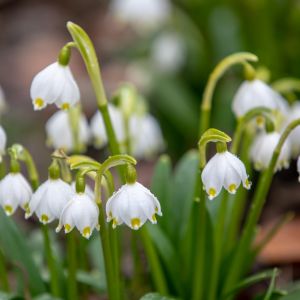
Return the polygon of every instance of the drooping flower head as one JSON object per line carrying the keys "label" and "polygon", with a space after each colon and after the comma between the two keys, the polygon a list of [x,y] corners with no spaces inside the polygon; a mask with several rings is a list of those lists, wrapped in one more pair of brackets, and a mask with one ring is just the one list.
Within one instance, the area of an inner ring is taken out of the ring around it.
{"label": "drooping flower head", "polygon": [[69,233],[75,226],[79,231],[83,237],[89,239],[94,229],[99,230],[100,226],[98,221],[99,215],[99,209],[96,203],[85,191],[85,181],[83,177],[77,177],[76,182],[76,191],[71,198],[64,207],[60,216],[59,223],[58,227],[56,229],[56,233],[60,231],[63,226],[65,230],[65,233]]}
{"label": "drooping flower head", "polygon": [[8,216],[12,215],[16,210],[19,206],[20,207],[25,210],[27,207],[32,195],[32,190],[28,182],[25,178],[20,172],[20,168],[17,162],[14,161],[11,168],[11,172],[6,175],[0,182],[0,204],[3,208],[5,212]]}
{"label": "drooping flower head", "polygon": [[33,195],[26,210],[25,218],[28,218],[35,213],[41,223],[46,224],[51,222],[56,219],[59,219],[61,214],[64,207],[74,194],[74,192],[69,184],[63,181],[59,177],[59,167],[56,162],[53,162],[49,169],[49,179],[42,184],[36,191]]}
{"label": "drooping flower head", "polygon": [[250,189],[251,183],[249,182],[245,167],[242,161],[238,157],[231,153],[227,151],[222,151],[224,152],[217,153],[210,159],[203,170],[201,176],[204,187],[207,193],[210,200],[211,200],[218,196],[221,190],[223,186],[230,194],[235,194],[237,190],[241,183],[246,189]]}
{"label": "drooping flower head", "polygon": [[146,188],[142,184],[138,183],[135,179],[129,179],[123,186],[108,199],[106,206],[107,221],[109,222],[112,221],[113,228],[124,223],[131,228],[135,230],[139,229],[148,219],[153,224],[157,223],[156,214],[160,216],[162,215],[160,204],[157,198]]}
{"label": "drooping flower head", "polygon": [[165,147],[165,145],[160,127],[158,123],[154,117],[147,113],[141,116],[139,115],[133,116],[130,120],[130,130],[131,136],[132,152],[135,157],[139,159],[152,157],[155,154],[162,151]]}
{"label": "drooping flower head", "polygon": [[[71,126],[69,117],[68,112],[64,111],[58,111],[51,116],[47,122],[45,126],[49,145],[56,149],[61,148],[65,150],[66,152],[70,152],[74,149],[74,145]],[[85,145],[87,145],[90,139],[90,133],[88,123],[83,113],[80,117],[78,127],[79,125],[79,132],[78,137],[80,145],[84,148]]]}
{"label": "drooping flower head", "polygon": [[63,65],[58,62],[55,62],[48,66],[37,74],[33,79],[31,86],[30,93],[33,102],[34,110],[40,110],[44,108],[49,104],[56,104],[56,106],[63,109],[67,109],[70,107],[75,105],[80,99],[80,94],[78,86],[74,78],[68,65]]}
{"label": "drooping flower head", "polygon": [[242,83],[238,89],[234,97],[232,104],[232,109],[236,116],[237,117],[241,117],[251,110],[257,107],[265,107],[275,111],[278,110],[282,112],[282,113],[286,113],[287,109],[287,104],[285,100],[276,92],[272,88],[262,81],[258,79],[252,80],[247,80]]}
{"label": "drooping flower head", "polygon": [[5,132],[2,126],[0,124],[0,162],[2,159],[2,157],[1,157],[5,152],[7,140],[7,137]]}
{"label": "drooping flower head", "polygon": [[[106,145],[108,141],[105,128],[104,122],[101,114],[98,110],[92,118],[91,123],[91,132],[93,136],[95,141],[95,145],[100,148]],[[124,121],[121,110],[119,109],[115,106],[109,103],[108,108],[108,109],[113,127],[118,141],[120,143],[124,142],[125,137],[124,128]]]}
{"label": "drooping flower head", "polygon": [[[267,132],[262,132],[257,135],[254,141],[250,151],[250,156],[256,170],[263,170],[267,168],[271,160],[274,151],[279,141],[280,137],[280,133],[276,132],[266,133]],[[275,169],[275,171],[281,170],[282,168],[286,168],[289,166],[289,162],[291,157],[291,149],[288,139],[284,144],[281,150]]]}
{"label": "drooping flower head", "polygon": [[89,239],[94,229],[99,230],[100,228],[98,221],[99,211],[98,207],[94,201],[85,193],[76,193],[66,205],[63,210],[60,219],[59,224],[56,230],[58,233],[64,225],[65,233],[69,233],[75,227],[79,230],[83,237]]}
{"label": "drooping flower head", "polygon": [[[300,130],[299,125],[298,127],[294,128],[289,135],[288,138],[289,143],[290,143],[292,155],[294,157],[298,156],[300,153]],[[284,128],[290,123],[295,120],[300,118],[300,104],[299,102],[295,102],[290,109],[288,114],[287,119],[284,125]]]}

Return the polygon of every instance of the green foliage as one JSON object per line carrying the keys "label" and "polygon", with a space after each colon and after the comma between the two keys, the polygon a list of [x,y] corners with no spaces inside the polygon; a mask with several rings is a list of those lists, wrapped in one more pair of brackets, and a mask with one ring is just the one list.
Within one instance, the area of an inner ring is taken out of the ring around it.
{"label": "green foliage", "polygon": [[13,264],[21,268],[25,272],[24,276],[26,276],[28,280],[29,288],[33,295],[37,295],[46,291],[45,285],[42,279],[40,272],[32,258],[32,254],[30,249],[28,246],[25,233],[19,230],[17,226],[13,220],[4,214],[3,210],[0,210],[0,245],[4,252],[6,257],[10,259]]}

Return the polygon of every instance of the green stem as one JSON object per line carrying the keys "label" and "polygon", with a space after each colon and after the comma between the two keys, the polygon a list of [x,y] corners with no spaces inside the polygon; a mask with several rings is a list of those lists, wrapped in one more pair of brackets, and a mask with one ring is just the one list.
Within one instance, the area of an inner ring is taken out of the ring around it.
{"label": "green stem", "polygon": [[25,162],[28,173],[29,178],[30,178],[31,185],[33,189],[34,190],[36,190],[38,188],[39,184],[39,175],[34,161],[30,153],[27,149],[23,147],[22,152],[22,160]]}
{"label": "green stem", "polygon": [[71,128],[73,145],[73,152],[76,153],[80,153],[82,149],[81,148],[79,136],[79,129],[80,119],[81,109],[79,105],[75,107],[71,107],[68,111],[69,123]]}
{"label": "green stem", "polygon": [[129,123],[129,118],[128,116],[124,116],[124,123],[125,135],[125,139],[126,153],[130,155],[131,155],[132,150],[131,145],[130,126]]}
{"label": "green stem", "polygon": [[75,232],[73,231],[67,235],[67,252],[68,272],[68,299],[71,300],[77,300],[78,298],[78,292],[76,276],[77,270],[77,266],[76,247]]}
{"label": "green stem", "polygon": [[105,269],[106,273],[107,283],[109,298],[111,300],[115,300],[117,299],[116,295],[115,284],[116,284],[115,280],[117,280],[117,279],[115,275],[113,262],[112,258],[111,245],[110,247],[109,237],[106,224],[105,222],[104,211],[104,210],[101,203],[99,206],[100,211],[99,214],[99,221],[101,229],[100,232],[101,241],[102,241],[104,259],[105,263]]}
{"label": "green stem", "polygon": [[[50,243],[49,237],[48,230],[47,226],[42,225],[42,229],[44,242],[44,246],[46,253],[47,264],[49,269],[50,275],[50,280],[51,290],[52,294],[56,296],[60,296],[59,283],[55,259],[52,250]],[[33,191],[36,191],[40,184],[39,179],[39,175],[34,161],[29,151],[24,147],[20,145],[14,145],[11,147],[17,149],[16,153],[18,153],[17,158],[25,162],[25,163],[30,180]]]}
{"label": "green stem", "polygon": [[9,284],[7,271],[6,268],[5,257],[1,249],[0,250],[0,280],[1,286],[0,284],[1,289],[5,292],[9,292],[10,290]]}
{"label": "green stem", "polygon": [[[93,86],[97,101],[97,105],[103,119],[107,136],[108,138],[110,150],[114,156],[121,153],[120,149],[108,110],[107,99],[100,71],[100,67],[93,44],[91,40],[85,31],[79,26],[71,22],[67,22],[67,27],[83,59],[90,78]],[[155,264],[155,268],[160,268],[160,274],[162,271],[157,255],[152,255],[150,262],[151,266],[151,262]],[[109,252],[108,252],[110,246],[107,241],[105,245],[108,249],[104,249],[104,256],[106,251],[107,253],[107,264],[111,264],[111,260],[109,257]],[[124,168],[120,167],[119,170],[120,177],[122,182],[125,182],[125,172]],[[104,216],[100,208],[100,219],[103,219],[103,224],[105,224],[104,220]],[[107,272],[110,273],[111,272],[110,267],[112,266],[107,266]],[[106,229],[103,230],[104,226],[100,232],[101,236]],[[153,243],[148,239],[147,244]],[[106,240],[106,233],[104,233],[104,240]],[[152,244],[152,249],[156,249],[153,246]],[[154,262],[154,258],[156,258],[156,262]]]}
{"label": "green stem", "polygon": [[217,219],[214,232],[214,246],[213,250],[214,250],[212,263],[211,270],[211,276],[209,281],[208,296],[208,300],[215,300],[216,298],[218,287],[218,283],[222,254],[224,237],[224,233],[228,202],[229,198],[229,194],[226,192],[221,200],[221,203],[218,212]]}
{"label": "green stem", "polygon": [[245,259],[249,254],[249,250],[251,246],[252,239],[255,232],[256,225],[260,216],[270,186],[277,162],[279,156],[283,145],[291,131],[300,124],[300,118],[290,123],[287,127],[282,134],[278,143],[273,153],[271,160],[267,169],[260,177],[254,196],[251,207],[250,211],[246,220],[245,224],[240,241],[238,245],[234,256],[225,282],[224,289],[225,293],[232,288],[236,281],[239,277],[245,270],[241,267]]}
{"label": "green stem", "polygon": [[54,258],[50,241],[49,236],[48,226],[46,225],[41,225],[42,229],[45,251],[48,265],[50,273],[50,280],[51,294],[56,297],[62,296],[60,294],[59,281],[57,272]]}
{"label": "green stem", "polygon": [[272,128],[267,128],[270,130],[275,129],[275,125],[272,117],[271,114],[272,111],[270,109],[263,107],[257,107],[247,112],[243,117],[238,120],[236,129],[233,137],[233,141],[231,147],[231,152],[237,155],[245,129],[249,122],[256,118],[256,117],[261,116],[265,118],[268,125],[272,126]]}
{"label": "green stem", "polygon": [[[236,243],[241,224],[242,219],[246,201],[247,190],[243,188],[239,188],[235,196],[231,197],[233,202],[230,215],[228,218],[228,226],[226,235],[225,252],[228,253],[231,251]],[[244,163],[250,177],[251,179],[252,171],[249,159],[249,148],[252,142],[252,134],[247,130],[244,134],[240,154],[240,158]],[[239,139],[233,139],[232,149],[232,153],[237,154],[237,149],[239,148],[238,143],[234,143]]]}
{"label": "green stem", "polygon": [[110,147],[110,150],[113,155],[121,154],[120,148],[117,140],[116,137],[109,113],[107,103],[106,103],[103,105],[97,107],[102,115],[105,126],[106,132],[108,139]]}
{"label": "green stem", "polygon": [[6,174],[6,165],[4,160],[3,159],[2,157],[2,161],[0,163],[0,180],[4,178]]}
{"label": "green stem", "polygon": [[118,282],[119,280],[119,276],[116,276],[114,266],[114,261],[113,261],[111,248],[110,239],[108,232],[107,223],[106,225],[104,211],[101,199],[100,200],[101,178],[97,175],[95,182],[95,195],[96,203],[99,203],[99,216],[100,232],[100,236],[102,244],[104,260],[105,264],[105,269],[107,284],[108,295],[110,300],[118,300],[118,292],[116,291],[116,287],[120,286]]}
{"label": "green stem", "polygon": [[[120,250],[119,232],[118,228],[114,229],[110,226],[108,224],[108,233],[110,240],[112,255],[112,259],[114,267],[115,277],[115,290],[117,299],[123,299],[122,292],[122,286],[120,270],[121,271],[120,257],[120,253],[119,248]],[[107,181],[107,193],[109,197],[113,194],[115,189],[113,179],[112,177],[106,177]]]}
{"label": "green stem", "polygon": [[72,37],[75,44],[81,55],[83,59],[94,89],[97,100],[98,106],[102,106],[107,104],[107,99],[104,88],[101,76],[99,63],[97,57],[93,44],[91,40],[87,34],[81,27],[74,23],[68,21],[67,27]]}
{"label": "green stem", "polygon": [[237,53],[230,55],[225,58],[218,64],[210,75],[204,91],[200,114],[200,121],[199,134],[202,135],[204,131],[208,129],[210,125],[210,117],[212,102],[213,93],[215,89],[216,85],[218,81],[221,77],[232,65],[237,64],[245,64],[247,60],[255,62],[259,59],[253,54],[245,52],[246,53],[240,52],[242,53]]}
{"label": "green stem", "polygon": [[193,268],[194,272],[193,271],[192,294],[192,300],[199,300],[204,299],[204,280],[205,276],[204,272],[205,268],[206,244],[205,246],[206,236],[206,198],[205,193],[200,175],[202,170],[199,171],[196,185],[195,199],[199,199],[199,202],[197,206],[197,216],[195,220],[195,226],[199,231],[195,238],[196,239],[195,244],[195,249],[194,253],[195,257]]}
{"label": "green stem", "polygon": [[168,295],[168,289],[164,274],[161,267],[158,256],[151,239],[147,229],[145,225],[144,227],[140,229],[140,233],[143,243],[148,260],[150,265],[152,278],[156,289],[160,294],[164,295]]}

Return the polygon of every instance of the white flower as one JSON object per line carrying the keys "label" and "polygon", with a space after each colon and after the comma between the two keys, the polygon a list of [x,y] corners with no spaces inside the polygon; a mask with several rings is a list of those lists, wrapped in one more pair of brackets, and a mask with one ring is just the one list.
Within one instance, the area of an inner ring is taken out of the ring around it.
{"label": "white flower", "polygon": [[166,21],[170,14],[171,10],[171,6],[169,0],[113,0],[111,2],[110,9],[113,15],[121,21],[127,23],[131,24],[134,28],[140,31],[150,30],[156,28]]}
{"label": "white flower", "polygon": [[71,199],[65,206],[61,214],[58,227],[57,226],[56,232],[59,232],[64,225],[65,233],[69,233],[75,226],[84,237],[88,239],[91,235],[94,229],[99,230],[100,228],[98,221],[99,209],[95,202],[85,193],[76,193]]}
{"label": "white flower", "polygon": [[[91,123],[91,131],[95,141],[96,146],[100,148],[106,145],[108,141],[106,133],[105,127],[101,113],[98,110],[92,118]],[[121,110],[116,107],[116,106],[109,104],[108,109],[113,127],[116,134],[117,139],[119,143],[123,142],[125,138],[124,129],[124,121]]]}
{"label": "white flower", "polygon": [[[250,153],[251,160],[254,162],[254,166],[256,170],[263,170],[267,168],[271,160],[274,151],[278,143],[280,138],[280,133],[276,132],[269,133],[261,132],[255,139],[251,148]],[[288,141],[286,141],[283,146],[280,153],[275,170],[279,170],[283,168],[287,168],[289,166],[289,162],[291,154],[291,150],[290,145]]]}
{"label": "white flower", "polygon": [[133,156],[139,159],[144,158],[148,158],[161,151],[165,148],[165,146],[160,127],[158,123],[154,117],[149,114],[139,116],[137,115],[131,117],[130,122],[130,130],[132,149]]}
{"label": "white flower", "polygon": [[177,34],[173,33],[163,33],[156,38],[153,43],[151,55],[152,60],[155,66],[160,70],[164,72],[174,72],[181,68],[184,63],[185,59],[185,50],[183,42],[181,38]]}
{"label": "white flower", "polygon": [[300,155],[297,160],[297,170],[299,175],[298,180],[300,183]]}
{"label": "white flower", "polygon": [[230,194],[235,194],[238,187],[240,186],[241,182],[246,189],[250,189],[251,183],[249,182],[245,167],[242,161],[237,157],[231,153],[227,151],[223,152],[217,153],[210,159],[203,170],[201,176],[204,187],[207,193],[210,200],[214,199],[221,191],[223,186]]}
{"label": "white flower", "polygon": [[70,69],[68,65],[64,66],[56,62],[43,69],[34,78],[31,85],[30,94],[33,102],[34,110],[41,110],[49,104],[55,103],[59,108],[67,109],[71,106],[74,106],[80,99],[80,94],[79,89],[75,81]]}
{"label": "white flower", "polygon": [[12,215],[19,206],[25,210],[27,207],[32,195],[32,190],[29,184],[25,178],[21,173],[9,173],[4,177],[0,183],[0,204],[3,208],[7,216],[8,215]]}
{"label": "white flower", "polygon": [[112,221],[113,228],[124,223],[128,226],[135,230],[139,229],[146,221],[148,219],[154,224],[157,222],[155,214],[161,216],[162,214],[160,204],[156,197],[146,188],[138,182],[131,184],[126,184],[124,185],[108,199],[106,206],[107,221]]}
{"label": "white flower", "polygon": [[66,183],[60,179],[49,179],[41,185],[33,195],[29,203],[28,207],[26,211],[25,217],[28,218],[34,213],[36,214],[40,221],[44,224],[49,223],[56,219],[59,219],[63,209],[74,193],[70,185]]}
{"label": "white flower", "polygon": [[0,161],[2,161],[2,157],[1,156],[5,153],[7,138],[6,134],[2,126],[0,124]]}
{"label": "white flower", "polygon": [[[290,144],[293,157],[295,157],[300,154],[300,127],[298,126],[292,130],[288,137],[288,140]],[[299,102],[295,102],[292,107],[291,107],[286,121],[284,127],[285,129],[288,124],[297,119],[300,119],[300,104]]]}
{"label": "white flower", "polygon": [[233,111],[238,118],[246,114],[248,111],[257,107],[264,107],[269,108],[273,110],[282,110],[285,112],[287,108],[287,105],[285,101],[281,96],[265,83],[260,80],[256,79],[251,81],[245,81],[241,84],[236,93],[233,100],[232,107]]}
{"label": "white flower", "polygon": [[[56,149],[63,148],[65,151],[70,152],[74,149],[74,145],[68,112],[64,111],[58,111],[52,115],[49,119],[46,124],[46,131],[48,139],[49,145]],[[79,142],[81,146],[85,146],[89,142],[90,138],[90,133],[88,123],[83,113],[80,117],[79,126]]]}

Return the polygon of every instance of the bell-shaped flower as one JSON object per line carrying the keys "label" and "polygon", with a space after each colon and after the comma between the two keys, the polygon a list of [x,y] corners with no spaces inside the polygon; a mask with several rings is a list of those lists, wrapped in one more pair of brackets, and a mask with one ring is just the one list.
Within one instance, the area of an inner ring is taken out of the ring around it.
{"label": "bell-shaped flower", "polygon": [[78,86],[74,78],[68,65],[61,65],[58,61],[46,67],[46,68],[41,71],[34,77],[31,85],[30,94],[32,99],[33,105],[35,110],[40,110],[44,108],[49,104],[55,103],[59,108],[66,109],[70,107],[75,105],[80,99],[80,94]]}
{"label": "bell-shaped flower", "polygon": [[[254,164],[255,169],[259,171],[267,168],[271,160],[274,151],[279,141],[280,137],[280,133],[276,132],[266,133],[262,132],[258,134],[253,143],[250,150],[250,157]],[[284,144],[281,150],[276,166],[275,171],[281,170],[283,168],[288,168],[291,155],[291,149],[288,139]]]}
{"label": "bell-shaped flower", "polygon": [[287,104],[285,100],[276,92],[272,88],[262,81],[258,79],[255,79],[250,81],[248,80],[244,81],[240,86],[237,91],[233,99],[232,106],[233,111],[237,117],[241,117],[251,110],[257,107],[265,107],[275,111],[276,110],[286,113],[287,108]]}
{"label": "bell-shaped flower", "polygon": [[94,229],[99,230],[100,226],[98,222],[99,213],[99,209],[95,202],[85,193],[75,193],[71,199],[65,206],[61,214],[58,227],[56,228],[56,232],[60,231],[63,226],[65,230],[65,233],[69,233],[75,227],[79,230],[83,237],[89,239]]}
{"label": "bell-shaped flower", "polygon": [[169,0],[115,0],[111,1],[110,10],[113,15],[122,22],[127,23],[131,25],[138,31],[143,32],[156,28],[164,23],[169,16],[171,11],[171,5]]}
{"label": "bell-shaped flower", "polygon": [[299,183],[300,181],[300,155],[297,160],[297,171],[299,175],[298,178]]}
{"label": "bell-shaped flower", "polygon": [[165,147],[165,145],[160,127],[158,123],[154,117],[149,114],[139,116],[139,115],[132,116],[130,120],[130,130],[132,150],[133,156],[139,159],[144,158],[150,158],[154,155],[162,151]]}
{"label": "bell-shaped flower", "polygon": [[3,208],[7,216],[8,215],[12,215],[18,207],[20,207],[25,210],[27,209],[30,200],[32,195],[32,190],[29,184],[25,178],[21,173],[13,173],[11,172],[2,179],[0,183],[0,204]]}
{"label": "bell-shaped flower", "polygon": [[2,159],[1,157],[5,152],[7,140],[7,137],[5,132],[2,126],[0,124],[0,162]]}
{"label": "bell-shaped flower", "polygon": [[[288,140],[290,144],[293,158],[294,157],[297,157],[300,153],[300,127],[298,126],[292,130],[288,137]],[[284,126],[284,128],[290,123],[295,120],[298,119],[300,119],[300,104],[299,102],[295,102],[290,109],[285,123]]]}
{"label": "bell-shaped flower", "polygon": [[223,151],[225,152],[216,153],[208,162],[203,170],[201,176],[204,187],[207,193],[210,200],[211,200],[218,196],[221,190],[223,186],[230,194],[235,194],[237,190],[241,183],[246,189],[250,189],[251,183],[249,182],[245,167],[242,161],[237,157],[233,154],[227,151]]}
{"label": "bell-shaped flower", "polygon": [[124,223],[131,228],[135,230],[139,229],[147,220],[147,219],[154,224],[157,222],[156,218],[156,214],[160,216],[162,215],[160,204],[157,198],[146,188],[141,184],[137,182],[133,183],[128,183],[124,185],[108,199],[106,206],[107,221],[112,221],[113,228]]}
{"label": "bell-shaped flower", "polygon": [[[95,143],[95,147],[96,146],[100,148],[106,145],[108,141],[105,128],[104,122],[101,113],[97,111],[91,120],[91,132],[94,138]],[[124,121],[121,110],[116,107],[116,106],[109,104],[108,109],[113,127],[118,141],[120,143],[124,142],[125,137],[124,128]]]}
{"label": "bell-shaped flower", "polygon": [[[52,115],[49,119],[46,124],[46,130],[48,141],[49,146],[51,146],[55,149],[61,148],[65,150],[66,152],[70,152],[74,149],[74,145],[71,126],[68,113],[65,111],[58,111]],[[82,114],[78,123],[79,129],[79,142],[81,147],[84,148],[88,143],[90,139],[90,133],[88,123],[84,115]]]}
{"label": "bell-shaped flower", "polygon": [[60,217],[61,214],[64,207],[74,194],[74,192],[70,185],[58,178],[56,179],[50,179],[50,178],[42,184],[36,191],[33,195],[26,210],[25,218],[29,218],[34,212],[39,219],[42,224],[47,224]]}

